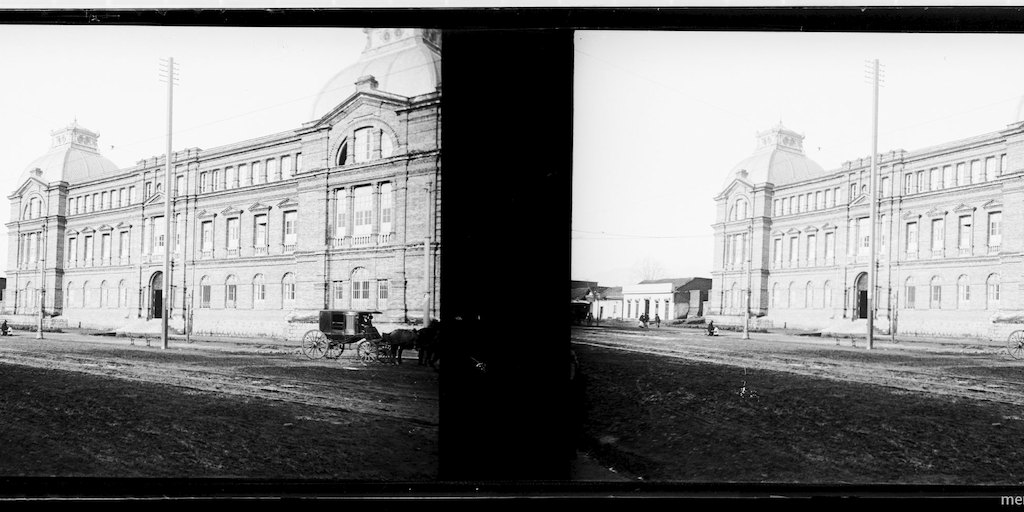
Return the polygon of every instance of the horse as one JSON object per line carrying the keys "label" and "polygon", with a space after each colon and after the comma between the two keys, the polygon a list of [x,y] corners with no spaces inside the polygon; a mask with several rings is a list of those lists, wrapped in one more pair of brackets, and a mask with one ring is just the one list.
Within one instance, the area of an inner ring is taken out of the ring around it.
{"label": "horse", "polygon": [[421,366],[429,365],[437,371],[438,369],[441,352],[440,339],[440,321],[434,321],[427,327],[420,329],[418,335],[415,348],[418,350],[418,364]]}
{"label": "horse", "polygon": [[411,349],[415,347],[418,337],[418,332],[414,329],[398,329],[381,335],[384,342],[388,347],[389,353],[392,360],[395,364],[401,364],[402,358],[402,352],[406,349]]}

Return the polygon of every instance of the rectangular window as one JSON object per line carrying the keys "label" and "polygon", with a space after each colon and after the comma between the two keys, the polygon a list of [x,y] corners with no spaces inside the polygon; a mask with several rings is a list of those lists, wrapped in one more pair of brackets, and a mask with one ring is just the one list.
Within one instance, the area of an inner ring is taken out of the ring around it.
{"label": "rectangular window", "polygon": [[988,216],[988,246],[993,248],[1001,246],[1001,212],[991,212]]}
{"label": "rectangular window", "polygon": [[296,153],[295,158],[295,167],[294,171],[297,173],[301,172],[302,168],[301,166],[302,160],[302,154],[300,153]]}
{"label": "rectangular window", "polygon": [[210,191],[209,184],[209,172],[201,172],[200,175],[200,193],[204,193]]}
{"label": "rectangular window", "polygon": [[371,137],[371,128],[363,128],[355,131],[354,152],[354,163],[368,162],[371,158],[371,150],[372,150],[370,141]]}
{"label": "rectangular window", "polygon": [[1004,174],[1008,172],[1007,165],[1007,155],[1005,154],[1000,155],[999,172],[1000,175]]}
{"label": "rectangular window", "polygon": [[937,284],[933,284],[930,286],[931,290],[931,302],[930,307],[933,309],[941,309],[941,285]]}
{"label": "rectangular window", "polygon": [[277,179],[276,172],[277,174],[277,163],[276,159],[271,159],[266,161],[266,170],[267,182]]}
{"label": "rectangular window", "polygon": [[180,175],[176,177],[175,189],[174,191],[175,195],[181,195],[185,194],[184,185],[184,176]]}
{"label": "rectangular window", "polygon": [[296,228],[297,212],[294,211],[284,212],[284,246],[295,246],[297,237]]}
{"label": "rectangular window", "polygon": [[153,217],[154,247],[154,253],[162,254],[164,249],[164,245],[166,241],[166,228],[164,220],[164,217]]}
{"label": "rectangular window", "polygon": [[120,234],[119,247],[120,247],[118,256],[121,258],[121,264],[127,263],[127,259],[129,258],[129,233],[126,231],[122,231]]}
{"label": "rectangular window", "polygon": [[251,165],[251,170],[252,174],[253,184],[261,184],[266,182],[265,175],[262,170],[261,162],[253,162]]}
{"label": "rectangular window", "polygon": [[227,182],[226,184],[226,188],[233,188],[237,187],[238,181],[238,177],[237,168],[233,166],[225,168]]}
{"label": "rectangular window", "polygon": [[858,253],[863,254],[870,254],[870,218],[865,217],[857,220],[858,240]]}
{"label": "rectangular window", "polygon": [[797,266],[798,262],[799,251],[798,244],[798,237],[790,237],[790,260],[791,266]]}
{"label": "rectangular window", "polygon": [[372,228],[372,198],[370,186],[362,186],[354,189],[354,226],[353,231],[355,236],[370,235]]}
{"label": "rectangular window", "polygon": [[971,216],[961,216],[959,219],[959,228],[958,246],[961,250],[962,254],[965,250],[969,250],[971,246],[972,228],[972,223]]}
{"label": "rectangular window", "polygon": [[76,263],[78,258],[77,259],[78,249],[77,242],[78,242],[77,238],[69,238],[69,250],[67,256],[67,261],[70,263]]}
{"label": "rectangular window", "polygon": [[227,308],[235,308],[237,301],[237,284],[227,284],[226,287],[226,304],[225,304]]}
{"label": "rectangular window", "polygon": [[970,184],[970,177],[967,173],[965,163],[961,162],[956,164],[956,185],[961,186]]}
{"label": "rectangular window", "polygon": [[211,301],[211,286],[208,284],[204,284],[200,286],[201,290],[201,308],[209,308]]}
{"label": "rectangular window", "polygon": [[110,234],[101,234],[101,257],[104,262],[108,262],[110,258],[111,249],[110,244]]}
{"label": "rectangular window", "polygon": [[773,243],[774,255],[774,260],[776,268],[781,266],[783,259],[783,254],[782,239],[774,239]]}
{"label": "rectangular window", "polygon": [[284,300],[289,301],[295,301],[295,282],[285,282],[284,285]]}
{"label": "rectangular window", "polygon": [[913,182],[913,178],[912,174],[908,173],[904,175],[904,188],[903,192],[905,196],[913,193],[912,188]]}
{"label": "rectangular window", "polygon": [[931,247],[933,252],[941,253],[944,249],[944,219],[933,219],[931,223]]}
{"label": "rectangular window", "polygon": [[135,186],[130,186],[128,190],[129,190],[129,203],[131,204],[135,204],[136,202],[136,190]]}
{"label": "rectangular window", "polygon": [[378,280],[378,306],[383,306],[387,302],[389,294],[389,280]]}
{"label": "rectangular window", "polygon": [[835,232],[829,232],[825,234],[825,253],[826,263],[830,264],[834,263],[835,257]]}
{"label": "rectangular window", "polygon": [[918,241],[917,222],[911,222],[907,224],[906,237],[906,251],[909,256],[915,256],[918,251]]}
{"label": "rectangular window", "polygon": [[879,225],[878,229],[879,243],[878,252],[884,256],[886,252],[887,240],[887,230],[886,215],[879,215]]}
{"label": "rectangular window", "polygon": [[823,209],[824,207],[824,197],[822,191],[817,191],[819,192],[815,192],[815,201],[816,209]]}
{"label": "rectangular window", "polygon": [[93,248],[93,236],[85,236],[85,242],[84,246],[85,250],[85,261],[92,262],[94,257]]}
{"label": "rectangular window", "polygon": [[955,176],[953,173],[953,169],[951,165],[946,165],[942,167],[943,183],[943,188],[951,188],[955,186]]}
{"label": "rectangular window", "polygon": [[[333,284],[333,296],[336,301],[341,301],[344,297],[344,281],[335,281]],[[336,302],[336,306],[340,305],[340,302]]]}
{"label": "rectangular window", "polygon": [[941,176],[939,168],[933,168],[929,170],[930,178],[930,190],[938,190],[942,188],[942,183]]}
{"label": "rectangular window", "polygon": [[238,164],[238,174],[241,187],[242,186],[251,185],[253,181],[249,168],[247,164]]}
{"label": "rectangular window", "polygon": [[987,181],[991,181],[995,180],[998,174],[997,172],[996,163],[995,157],[987,157],[985,160],[985,165],[984,169],[985,175]]}
{"label": "rectangular window", "polygon": [[805,256],[809,266],[815,265],[816,261],[816,235],[808,235],[807,238],[806,256]]}
{"label": "rectangular window", "polygon": [[346,236],[346,227],[348,207],[346,189],[335,189],[335,195],[336,199],[335,203],[336,207],[335,218],[335,237],[340,238]]}
{"label": "rectangular window", "polygon": [[230,250],[237,250],[239,247],[239,218],[231,218],[227,220],[227,248]]}
{"label": "rectangular window", "polygon": [[979,160],[973,160],[970,162],[971,182],[972,184],[981,183],[984,179],[984,175],[982,174],[981,161]]}
{"label": "rectangular window", "polygon": [[152,194],[152,182],[146,182],[144,185],[144,198],[148,199]]}
{"label": "rectangular window", "polygon": [[281,158],[282,177],[285,179],[291,178],[293,174],[292,159],[291,155],[286,155]]}
{"label": "rectangular window", "polygon": [[911,309],[915,309],[916,287],[912,285],[908,285],[906,288],[906,308]]}
{"label": "rectangular window", "polygon": [[211,172],[211,178],[212,182],[210,191],[216,191],[222,189],[221,182],[221,173],[219,169]]}
{"label": "rectangular window", "polygon": [[255,231],[254,236],[254,247],[266,247],[268,239],[267,238],[267,215],[263,214],[254,216],[254,227]]}
{"label": "rectangular window", "polygon": [[201,225],[201,246],[203,252],[209,252],[213,251],[213,221],[204,221]]}
{"label": "rectangular window", "polygon": [[261,282],[254,283],[254,297],[255,301],[260,302],[265,301],[265,284]]}
{"label": "rectangular window", "polygon": [[926,172],[922,170],[917,172],[917,192],[922,193],[928,191],[928,177]]}
{"label": "rectangular window", "polygon": [[891,194],[891,190],[890,179],[887,177],[881,177],[880,182],[881,193],[881,197],[889,197]]}

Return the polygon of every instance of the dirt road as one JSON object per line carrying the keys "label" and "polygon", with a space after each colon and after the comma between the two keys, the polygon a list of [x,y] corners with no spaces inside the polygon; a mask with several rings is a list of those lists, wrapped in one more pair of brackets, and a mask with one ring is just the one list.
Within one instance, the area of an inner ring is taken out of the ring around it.
{"label": "dirt road", "polygon": [[437,374],[430,369],[417,366],[414,351],[410,360],[407,354],[403,365],[365,364],[355,360],[355,350],[348,350],[337,360],[310,360],[301,355],[297,347],[275,344],[249,344],[206,346],[197,343],[188,348],[159,349],[157,342],[147,347],[144,341],[136,340],[133,346],[127,338],[103,338],[76,334],[48,333],[44,340],[35,340],[32,333],[0,339],[0,364],[14,364],[38,368],[66,370],[132,381],[166,384],[196,390],[303,404],[337,410],[393,417],[435,427],[438,421],[438,399]]}
{"label": "dirt road", "polygon": [[773,370],[842,381],[873,384],[912,391],[918,391],[1019,405],[1024,405],[1024,363],[1009,358],[1005,350],[990,344],[947,344],[943,346],[904,343],[902,347],[876,348],[868,352],[862,339],[853,346],[850,339],[839,340],[770,334],[752,334],[750,340],[743,340],[739,333],[725,332],[719,337],[707,337],[700,330],[677,328],[648,329],[624,328],[575,328],[572,332],[572,342],[641,353],[755,369]]}

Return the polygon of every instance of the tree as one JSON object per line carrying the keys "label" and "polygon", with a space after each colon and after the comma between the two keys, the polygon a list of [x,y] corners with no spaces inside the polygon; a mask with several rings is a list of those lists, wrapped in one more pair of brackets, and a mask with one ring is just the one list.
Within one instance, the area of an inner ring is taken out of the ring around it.
{"label": "tree", "polygon": [[662,278],[665,276],[665,270],[662,264],[659,261],[652,259],[649,255],[635,265],[634,272],[639,281],[646,280],[652,280]]}

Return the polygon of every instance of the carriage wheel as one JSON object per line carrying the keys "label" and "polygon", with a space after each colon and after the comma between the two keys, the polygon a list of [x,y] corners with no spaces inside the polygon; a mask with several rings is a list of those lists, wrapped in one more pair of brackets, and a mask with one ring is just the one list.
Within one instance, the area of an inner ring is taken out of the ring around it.
{"label": "carriage wheel", "polygon": [[336,359],[340,357],[343,353],[345,349],[345,344],[340,342],[332,342],[328,344],[326,352],[326,357],[330,359]]}
{"label": "carriage wheel", "polygon": [[370,342],[366,340],[362,340],[356,345],[357,357],[364,363],[369,363],[377,360],[377,354],[374,345]]}
{"label": "carriage wheel", "polygon": [[1020,359],[1024,358],[1024,331],[1018,330],[1010,334],[1007,341],[1007,348],[1011,356],[1015,359]]}
{"label": "carriage wheel", "polygon": [[315,359],[323,357],[327,351],[328,342],[326,336],[321,332],[317,330],[310,330],[304,334],[302,341],[302,352],[310,359]]}

